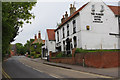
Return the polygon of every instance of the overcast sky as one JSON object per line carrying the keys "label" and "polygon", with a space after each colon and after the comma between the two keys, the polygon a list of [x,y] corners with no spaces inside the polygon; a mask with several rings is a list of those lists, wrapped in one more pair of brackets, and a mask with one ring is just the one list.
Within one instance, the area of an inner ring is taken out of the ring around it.
{"label": "overcast sky", "polygon": [[[24,24],[22,29],[21,28],[20,31],[22,30],[17,37],[16,37],[14,42],[11,43],[13,44],[17,43],[21,43],[25,44],[27,40],[30,40],[30,38],[34,38],[34,35],[39,33],[37,32],[40,31],[41,31],[41,35],[42,39],[46,39],[45,38],[46,29],[56,29],[56,24],[59,23],[62,17],[62,15],[64,15],[66,10],[67,12],[68,10],[68,14],[70,13],[69,8],[71,3],[74,4],[72,3],[75,1],[75,6],[76,6],[77,10],[79,8],[87,2],[90,0],[80,0],[82,2],[79,2],[79,0],[76,0],[76,2],[75,0],[73,1],[69,0],[69,2],[66,0],[59,1],[61,0],[56,1],[50,0],[49,2],[46,0],[44,2],[42,1],[37,0],[39,1],[37,2],[35,7],[33,8],[31,12],[35,15],[35,19],[30,21],[32,21],[32,24]],[[103,0],[106,4],[113,5],[117,5],[119,4],[114,1],[120,1],[120,0]]]}

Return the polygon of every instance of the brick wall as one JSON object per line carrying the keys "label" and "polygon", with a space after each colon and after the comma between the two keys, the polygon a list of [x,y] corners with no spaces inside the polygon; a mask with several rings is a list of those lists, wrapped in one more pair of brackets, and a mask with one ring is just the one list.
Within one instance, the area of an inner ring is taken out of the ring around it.
{"label": "brick wall", "polygon": [[71,64],[74,64],[74,60],[73,62],[72,58],[53,58],[49,60],[52,62],[59,63]]}
{"label": "brick wall", "polygon": [[83,57],[84,59],[85,65],[89,67],[103,68],[107,68],[116,67],[120,66],[120,58],[119,60],[120,56],[119,52],[96,52],[82,53],[76,53],[74,57],[74,54],[75,50],[73,50],[73,53],[71,58],[50,58],[51,63],[52,62],[61,63],[74,64],[78,64],[82,66],[83,64]]}

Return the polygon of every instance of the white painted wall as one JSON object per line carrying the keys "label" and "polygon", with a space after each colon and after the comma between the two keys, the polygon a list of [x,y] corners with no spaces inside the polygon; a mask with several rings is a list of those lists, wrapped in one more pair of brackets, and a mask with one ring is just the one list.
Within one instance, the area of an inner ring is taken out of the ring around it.
{"label": "white painted wall", "polygon": [[[118,33],[118,17],[115,17],[114,13],[110,10],[108,6],[102,2],[93,2],[91,1],[88,5],[79,12],[79,15],[73,18],[59,29],[55,32],[56,42],[57,43],[58,43],[57,40],[57,31],[59,31],[59,39],[61,43],[60,43],[63,52],[63,41],[64,41],[68,38],[72,38],[72,44],[74,44],[73,41],[73,37],[76,36],[77,36],[77,48],[90,49],[102,49],[100,48],[105,49],[120,49],[120,42],[118,45],[119,40],[118,42],[118,38],[120,40],[120,38],[117,37],[113,35],[109,35],[109,33],[114,32],[114,33]],[[95,13],[100,13],[101,7],[102,4],[104,7],[104,15],[101,19],[103,20],[103,23],[93,23],[93,15],[91,15],[91,5],[95,4],[93,5],[95,5]],[[75,20],[76,20],[76,32],[77,33],[73,34],[73,25],[72,21]],[[70,36],[67,37],[67,24],[69,24],[69,32]],[[63,38],[62,30],[63,26],[65,30],[65,38]],[[88,31],[86,30],[86,26],[88,25],[90,26],[90,30]],[[119,48],[118,46],[119,44]]]}
{"label": "white painted wall", "polygon": [[48,39],[48,35],[46,31],[45,42],[45,48],[49,49],[48,50],[47,56],[48,56],[50,51],[55,52],[55,41],[51,41]]}
{"label": "white painted wall", "polygon": [[[114,48],[118,49],[118,38],[112,35],[109,35],[110,32],[113,32],[118,33],[118,21],[117,17],[115,17],[114,13],[103,3],[98,2],[96,3],[90,3],[80,12],[81,18],[80,16],[81,26],[81,30],[82,36],[81,34],[82,42],[82,48],[85,49],[85,44],[86,46],[86,48],[89,49],[102,49],[100,48],[105,49],[116,49]],[[103,23],[95,23],[91,22],[93,21],[92,17],[93,18],[91,14],[91,5],[95,4],[93,5],[95,5],[95,13],[98,12],[96,13],[100,13],[101,7],[101,5],[104,5],[104,15],[102,19],[103,19]],[[91,26],[90,27],[90,31],[87,31],[86,28],[87,25]]]}

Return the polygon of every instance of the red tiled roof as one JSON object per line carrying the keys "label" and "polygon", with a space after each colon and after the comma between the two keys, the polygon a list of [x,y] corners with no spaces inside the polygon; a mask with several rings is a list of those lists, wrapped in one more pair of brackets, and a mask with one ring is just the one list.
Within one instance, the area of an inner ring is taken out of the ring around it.
{"label": "red tiled roof", "polygon": [[37,39],[36,39],[31,43],[34,44]]}
{"label": "red tiled roof", "polygon": [[48,39],[51,40],[55,40],[55,29],[47,29]]}
{"label": "red tiled roof", "polygon": [[80,11],[90,2],[87,3],[80,8],[76,11],[69,17],[62,23],[61,23],[57,29],[55,31],[57,30],[68,21],[72,18],[80,12],[78,11]]}
{"label": "red tiled roof", "polygon": [[113,11],[115,15],[120,15],[120,6],[112,6],[108,5],[109,8]]}

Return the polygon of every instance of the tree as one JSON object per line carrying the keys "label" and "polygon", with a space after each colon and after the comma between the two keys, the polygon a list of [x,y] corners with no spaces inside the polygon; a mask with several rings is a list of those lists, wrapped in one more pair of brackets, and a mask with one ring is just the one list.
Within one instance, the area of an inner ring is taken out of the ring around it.
{"label": "tree", "polygon": [[30,54],[31,45],[34,40],[35,39],[30,39],[30,42],[28,39],[27,42],[24,46],[25,50],[25,51],[29,53]]}
{"label": "tree", "polygon": [[21,54],[22,55],[26,53],[24,46],[20,43],[16,43],[16,50],[17,54]]}
{"label": "tree", "polygon": [[40,43],[35,43],[33,44],[32,44],[31,48],[31,52],[35,52],[39,54],[41,54],[42,47],[42,43],[38,44]]}
{"label": "tree", "polygon": [[9,50],[9,46],[12,41],[14,41],[14,39],[19,33],[18,31],[20,27],[22,27],[24,23],[31,23],[29,20],[33,18],[35,18],[35,17],[30,11],[36,3],[34,2],[3,2],[2,5],[2,37],[3,35],[2,40],[2,48],[3,58],[4,56]]}

